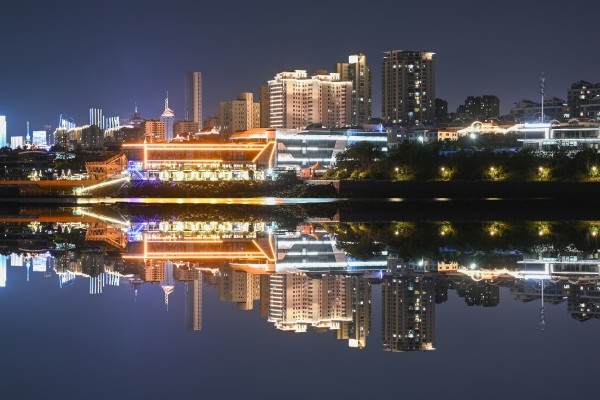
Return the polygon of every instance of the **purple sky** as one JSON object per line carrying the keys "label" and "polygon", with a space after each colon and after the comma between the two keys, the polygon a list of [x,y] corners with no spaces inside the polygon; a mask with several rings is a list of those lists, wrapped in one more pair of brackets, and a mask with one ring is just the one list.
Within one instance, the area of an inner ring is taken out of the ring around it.
{"label": "purple sky", "polygon": [[546,2],[506,0],[502,2],[456,1],[405,2],[348,0],[344,2],[305,1],[300,3],[262,1],[245,3],[185,1],[130,1],[72,2],[62,1],[44,2],[24,0],[3,5],[0,17],[0,115],[7,115],[8,135],[25,135],[27,119],[32,130],[41,129],[45,123],[56,127],[60,113],[74,117],[78,125],[87,124],[89,107],[103,108],[106,116],[129,116],[136,102],[143,117],[156,119],[163,111],[165,94],[169,91],[169,103],[178,118],[183,116],[184,73],[187,69],[202,71],[204,88],[204,115],[215,114],[219,101],[234,99],[238,91],[258,92],[258,87],[283,69],[330,69],[335,62],[346,61],[349,54],[365,53],[373,76],[373,116],[381,116],[381,58],[384,51],[398,49],[436,52],[436,97],[447,99],[451,112],[470,95],[496,94],[500,99],[502,113],[507,113],[513,102],[523,98],[539,100],[538,79],[543,70],[546,77],[546,95],[566,98],[566,91],[572,83],[582,80],[600,83],[600,44],[594,24],[584,16],[600,14],[600,1],[577,1],[564,4],[560,10]]}

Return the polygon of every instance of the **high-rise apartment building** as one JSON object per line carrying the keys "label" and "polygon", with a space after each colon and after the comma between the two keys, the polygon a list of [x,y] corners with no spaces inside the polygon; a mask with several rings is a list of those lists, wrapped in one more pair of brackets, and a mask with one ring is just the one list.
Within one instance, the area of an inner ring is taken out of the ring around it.
{"label": "high-rise apartment building", "polygon": [[426,124],[433,123],[435,119],[435,73],[434,52],[425,52],[398,50],[384,52],[382,66],[382,118],[388,124],[414,125],[420,123]]}
{"label": "high-rise apartment building", "polygon": [[202,129],[203,125],[202,106],[202,76],[201,72],[186,71],[185,90],[185,114],[184,116],[185,120],[191,120],[198,123],[199,129]]}
{"label": "high-rise apartment building", "polygon": [[6,147],[7,145],[7,130],[6,117],[1,115],[0,116],[0,147]]}
{"label": "high-rise apartment building", "polygon": [[371,83],[370,70],[366,63],[366,57],[364,54],[350,55],[348,63],[336,63],[334,66],[334,71],[340,75],[340,81],[349,81],[353,83],[351,104],[352,110],[352,124],[356,126],[367,123],[371,117]]}
{"label": "high-rise apartment building", "polygon": [[269,89],[267,85],[263,85],[259,87],[259,93],[260,115],[260,128],[266,128],[270,127],[269,122]]}
{"label": "high-rise apartment building", "polygon": [[339,127],[351,125],[351,114],[352,82],[341,82],[339,73],[318,74],[309,78],[305,70],[296,70],[278,73],[274,78],[268,82],[269,92],[269,123],[272,128],[302,129],[311,124],[321,124],[325,127]]}
{"label": "high-rise apartment building", "polygon": [[237,100],[220,102],[218,115],[219,123],[219,130],[223,133],[230,135],[235,132],[244,131],[254,128],[260,127],[260,104],[253,101],[253,93],[241,92],[237,96]]}

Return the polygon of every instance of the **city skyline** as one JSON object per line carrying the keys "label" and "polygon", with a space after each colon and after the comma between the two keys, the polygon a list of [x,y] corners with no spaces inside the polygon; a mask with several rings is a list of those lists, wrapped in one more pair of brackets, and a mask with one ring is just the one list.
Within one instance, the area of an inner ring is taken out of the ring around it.
{"label": "city skyline", "polygon": [[[373,100],[373,116],[381,117],[381,62],[384,51],[399,50],[430,51],[436,53],[436,97],[448,100],[449,111],[455,110],[467,96],[495,95],[500,98],[502,115],[519,99],[538,100],[538,77],[545,71],[547,97],[565,97],[570,85],[580,80],[600,81],[597,71],[600,60],[585,41],[573,40],[565,35],[546,41],[536,40],[536,33],[550,29],[548,21],[557,21],[557,15],[533,2],[525,4],[508,1],[493,12],[480,13],[478,4],[471,1],[450,4],[437,3],[429,15],[422,16],[415,5],[373,3],[372,29],[355,29],[335,40],[322,42],[326,27],[285,34],[288,24],[288,10],[267,4],[243,7],[231,15],[228,26],[215,17],[226,10],[219,4],[201,5],[180,1],[165,9],[162,2],[133,2],[122,4],[108,2],[98,5],[60,3],[38,7],[34,13],[29,12],[27,4],[12,3],[3,10],[6,22],[0,28],[1,37],[12,38],[3,45],[4,61],[0,66],[0,115],[7,115],[7,137],[25,134],[27,119],[35,131],[50,123],[55,128],[60,114],[72,115],[78,123],[85,120],[90,107],[100,107],[109,115],[129,116],[136,104],[143,118],[157,118],[162,111],[164,92],[169,91],[174,114],[184,116],[184,82],[187,69],[203,73],[203,115],[215,115],[219,103],[242,91],[251,92],[258,96],[258,88],[279,72],[291,69],[325,69],[332,73],[331,65],[353,54],[364,53],[372,72]],[[353,4],[341,9],[332,4],[319,4],[318,13],[364,25],[364,20],[356,21]],[[592,29],[573,20],[560,21],[562,30],[576,32],[586,38]],[[560,50],[577,55],[577,68],[569,68],[555,61]],[[399,13],[421,17],[403,18],[403,24],[386,24],[376,17],[380,13],[387,15]],[[297,12],[296,18],[309,18],[313,9],[310,2]],[[249,35],[241,39],[236,27],[245,24],[251,27]],[[199,12],[207,16],[198,29],[191,22]],[[165,18],[174,22],[150,29],[141,29]],[[48,22],[65,18],[70,23],[57,28]],[[156,59],[156,53],[166,46],[170,48],[168,56]],[[278,21],[266,29],[257,23],[263,19]],[[106,21],[119,26],[119,30],[106,30]],[[221,32],[216,39],[204,33],[217,29]],[[593,13],[600,5],[592,4],[585,9]],[[481,35],[482,30],[493,35]],[[284,34],[273,35],[273,30]]]}

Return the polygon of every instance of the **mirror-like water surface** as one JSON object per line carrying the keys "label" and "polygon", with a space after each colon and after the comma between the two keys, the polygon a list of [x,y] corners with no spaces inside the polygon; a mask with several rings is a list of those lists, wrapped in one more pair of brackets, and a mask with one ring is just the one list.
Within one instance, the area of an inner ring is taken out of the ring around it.
{"label": "mirror-like water surface", "polygon": [[35,398],[60,391],[63,398],[180,398],[196,393],[213,398],[253,397],[266,398],[356,398],[389,396],[487,398],[563,398],[573,392],[569,385],[548,384],[549,376],[569,381],[592,379],[595,369],[600,312],[600,268],[598,240],[600,221],[505,221],[501,220],[366,222],[363,216],[354,221],[311,215],[299,217],[285,209],[251,213],[201,208],[157,213],[155,208],[88,207],[55,209],[17,209],[0,217],[0,305],[3,389],[12,398]]}

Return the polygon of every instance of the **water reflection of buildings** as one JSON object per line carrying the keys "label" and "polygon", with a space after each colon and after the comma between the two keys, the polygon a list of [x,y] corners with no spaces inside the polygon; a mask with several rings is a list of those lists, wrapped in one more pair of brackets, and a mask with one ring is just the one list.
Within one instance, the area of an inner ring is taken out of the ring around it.
{"label": "water reflection of buildings", "polygon": [[383,318],[382,337],[385,350],[395,352],[422,350],[434,350],[435,334],[435,283],[433,278],[423,276],[394,274],[386,276],[382,283],[382,310]]}
{"label": "water reflection of buildings", "polygon": [[469,307],[496,307],[500,301],[501,287],[510,288],[511,297],[523,302],[541,300],[543,286],[545,303],[554,304],[566,303],[568,311],[575,319],[582,321],[600,317],[599,259],[597,253],[587,254],[575,251],[558,252],[547,246],[537,253],[511,258],[504,267],[484,268],[473,263],[427,258],[404,260],[383,252],[367,261],[353,260],[326,224],[304,223],[286,232],[269,223],[252,221],[185,221],[163,220],[129,223],[124,220],[92,217],[92,213],[87,212],[58,223],[32,223],[8,227],[9,237],[0,243],[3,249],[18,249],[9,258],[0,256],[0,287],[6,284],[6,266],[21,266],[47,274],[52,270],[57,273],[62,288],[82,277],[89,279],[89,293],[98,295],[108,286],[118,286],[125,276],[136,293],[148,282],[161,286],[167,303],[173,292],[183,294],[187,329],[202,330],[202,284],[214,286],[218,291],[220,300],[234,303],[239,311],[253,310],[257,300],[260,314],[278,330],[289,332],[332,332],[336,339],[347,340],[350,347],[364,348],[371,329],[371,290],[373,284],[382,284],[382,336],[385,350],[395,352],[435,349],[435,306],[448,300],[448,290],[454,291]]}
{"label": "water reflection of buildings", "polygon": [[364,348],[371,324],[371,283],[362,277],[339,275],[294,273],[269,275],[269,315],[268,320],[273,323],[277,329],[285,331],[306,332],[309,326],[313,327],[316,332],[335,331],[337,339],[344,339],[349,341],[350,347]]}

